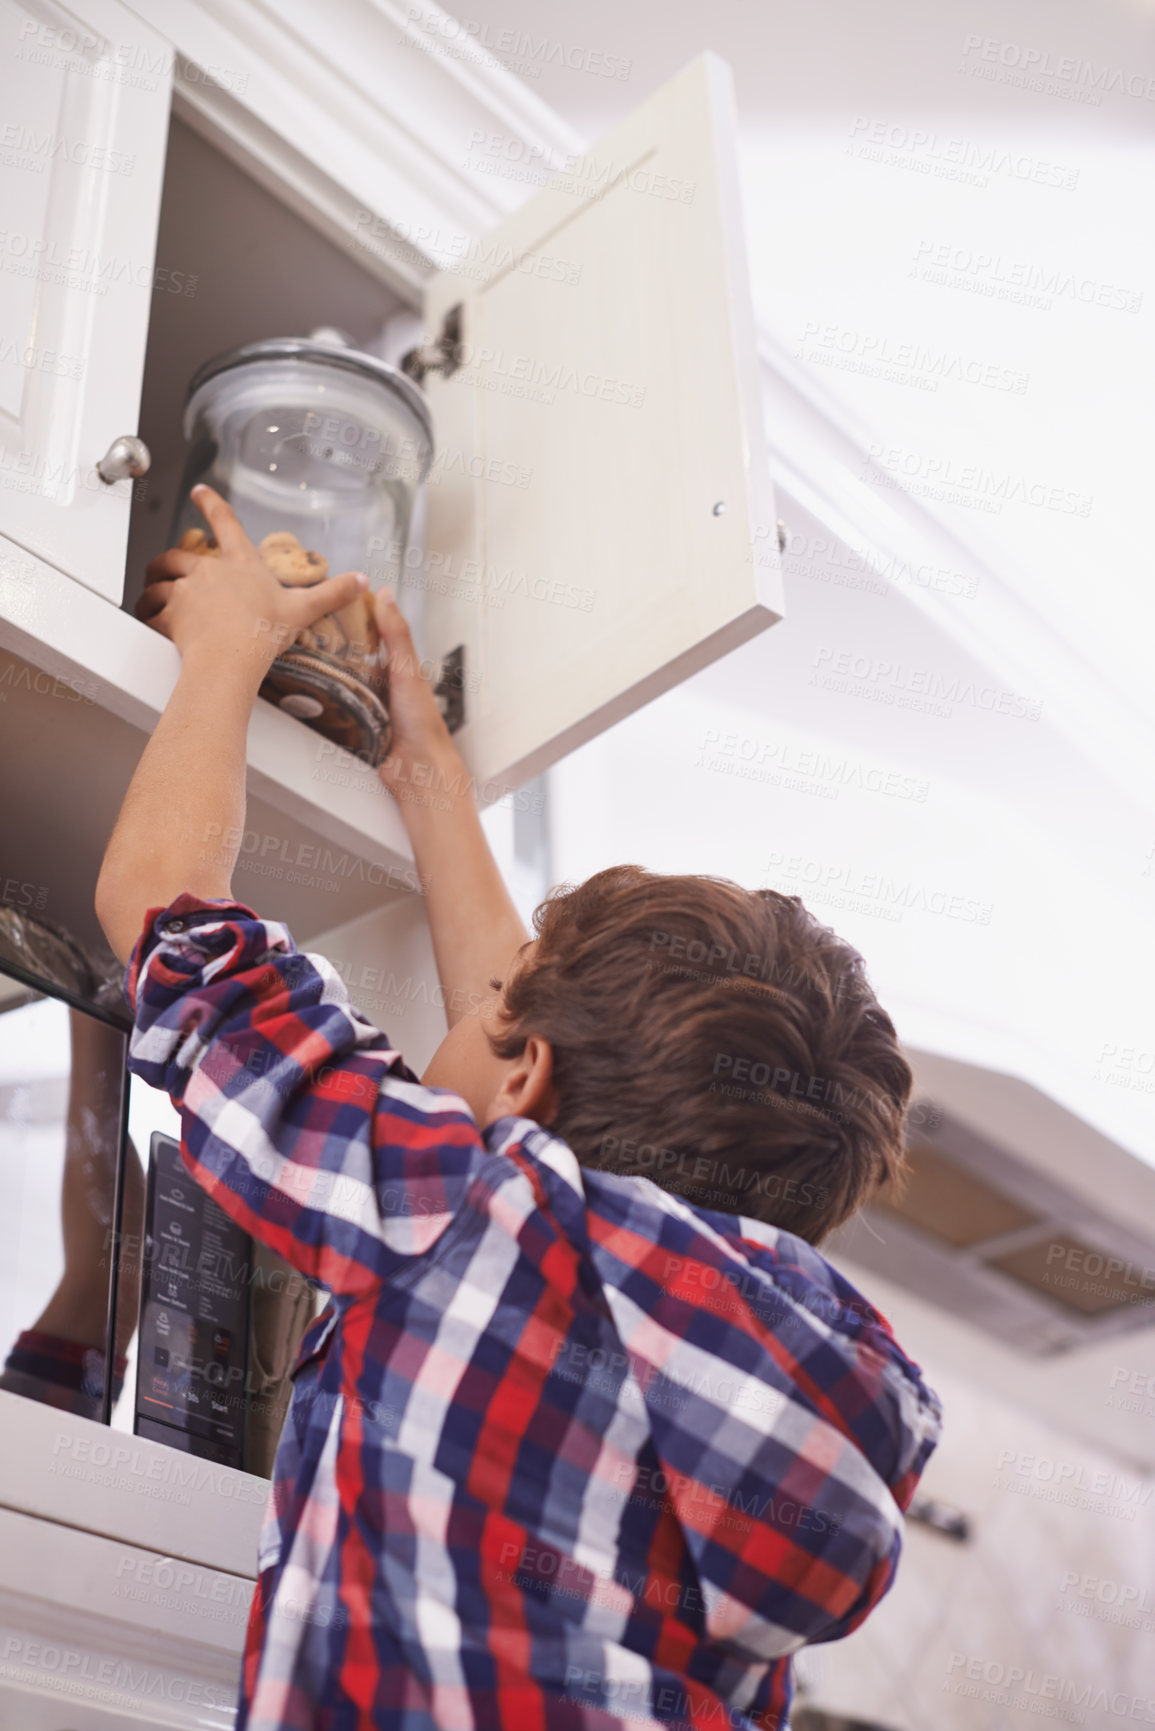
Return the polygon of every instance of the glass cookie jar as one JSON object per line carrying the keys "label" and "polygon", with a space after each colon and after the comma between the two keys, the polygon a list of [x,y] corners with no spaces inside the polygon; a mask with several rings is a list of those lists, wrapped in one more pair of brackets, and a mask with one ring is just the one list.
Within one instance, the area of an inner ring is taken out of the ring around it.
{"label": "glass cookie jar", "polygon": [[[276,576],[287,585],[308,585],[348,570],[372,570],[373,586],[389,584],[398,592],[418,499],[432,459],[433,439],[429,410],[418,387],[398,370],[326,333],[307,339],[271,339],[236,349],[204,363],[190,382],[182,426],[189,448],[175,510],[171,543],[215,552],[203,519],[188,495],[196,484],[207,483],[226,498]],[[386,659],[374,617],[371,589],[338,613],[326,615],[277,655],[261,688],[261,695],[373,766],[385,758],[391,740]]]}

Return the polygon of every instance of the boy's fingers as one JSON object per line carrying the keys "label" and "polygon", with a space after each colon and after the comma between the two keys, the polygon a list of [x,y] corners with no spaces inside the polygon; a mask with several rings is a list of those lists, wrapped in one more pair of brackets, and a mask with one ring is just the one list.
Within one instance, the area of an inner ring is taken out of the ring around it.
{"label": "boy's fingers", "polygon": [[378,592],[374,598],[377,623],[386,647],[390,680],[395,686],[407,678],[414,678],[425,683],[426,677],[418,658],[408,622],[401,611],[391,590],[384,588]]}
{"label": "boy's fingers", "polygon": [[146,567],[145,580],[147,584],[185,576],[191,571],[199,556],[192,552],[177,548],[172,548],[156,557]]}
{"label": "boy's fingers", "polygon": [[252,545],[235,513],[219,493],[206,485],[200,484],[192,489],[191,498],[210,525],[218,545],[223,553],[243,551]]}
{"label": "boy's fingers", "polygon": [[142,592],[136,601],[134,610],[138,619],[146,623],[154,623],[158,614],[163,610],[171,597],[174,585],[173,581],[153,579]]}
{"label": "boy's fingers", "polygon": [[387,641],[402,643],[410,640],[410,631],[408,622],[399,607],[392,590],[384,586],[372,597],[379,629]]}
{"label": "boy's fingers", "polygon": [[339,611],[367,589],[368,579],[362,573],[348,572],[325,580],[320,583],[286,591],[289,612],[293,623],[301,627],[313,624],[325,614]]}

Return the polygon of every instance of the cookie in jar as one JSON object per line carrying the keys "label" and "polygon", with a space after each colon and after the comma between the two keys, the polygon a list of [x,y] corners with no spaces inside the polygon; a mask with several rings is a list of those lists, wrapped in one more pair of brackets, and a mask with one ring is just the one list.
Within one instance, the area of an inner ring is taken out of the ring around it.
{"label": "cookie in jar", "polygon": [[[377,762],[387,752],[387,710],[370,710],[359,700],[358,681],[385,704],[387,696],[386,658],[375,615],[372,593],[365,591],[335,613],[327,614],[298,634],[290,648],[278,656],[261,687],[261,694],[299,719],[308,721],[352,753]],[[256,546],[264,563],[285,587],[310,587],[329,576],[328,562],[321,553],[304,547],[292,531],[280,530],[267,533]],[[202,556],[219,557],[220,547],[203,529],[192,527],[180,537],[180,548]]]}

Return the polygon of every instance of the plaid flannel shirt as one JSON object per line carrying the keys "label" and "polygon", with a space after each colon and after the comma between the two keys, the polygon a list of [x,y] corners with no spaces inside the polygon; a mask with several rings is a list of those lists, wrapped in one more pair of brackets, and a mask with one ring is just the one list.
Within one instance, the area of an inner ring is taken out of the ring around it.
{"label": "plaid flannel shirt", "polygon": [[760,1222],[695,1208],[647,1180],[582,1169],[568,1146],[532,1121],[505,1118],[482,1131],[459,1096],[421,1085],[386,1038],[352,1007],[340,976],[323,957],[298,953],[286,928],[239,905],[184,896],[149,915],[126,974],[135,1017],[129,1068],[181,1107],[183,1161],[223,1210],[332,1296],[303,1342],[262,1533],[241,1683],[238,1731],[610,1730],[614,1727],[781,1731],[788,1721],[793,1651],[853,1630],[890,1586],[900,1549],[902,1514],[939,1432],[939,1405],[881,1317],[809,1244]]}

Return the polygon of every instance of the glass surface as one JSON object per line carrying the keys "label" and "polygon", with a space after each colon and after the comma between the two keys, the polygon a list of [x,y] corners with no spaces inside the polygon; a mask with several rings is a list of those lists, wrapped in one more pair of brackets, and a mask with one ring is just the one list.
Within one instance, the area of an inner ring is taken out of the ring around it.
{"label": "glass surface", "polygon": [[[303,1333],[315,1315],[324,1296],[289,1265],[260,1244],[253,1244],[245,1270],[249,1319],[243,1375],[227,1377],[228,1411],[244,1431],[244,1470],[269,1478],[291,1392],[289,1376]],[[181,1117],[167,1096],[133,1076],[129,1078],[128,1134],[143,1156],[150,1150],[155,1132],[179,1142]],[[153,1218],[136,1234],[126,1229],[121,1238],[121,1278],[138,1314],[143,1277],[152,1256],[153,1270],[163,1276],[165,1257],[163,1224]],[[137,1420],[138,1396],[147,1376],[138,1385],[138,1360],[141,1331],[139,1326],[127,1341],[123,1388],[111,1411],[111,1427],[131,1434],[142,1429]],[[173,1372],[182,1376],[199,1355],[184,1340],[160,1338],[159,1316],[149,1315],[143,1325],[146,1355],[155,1375],[157,1346],[167,1349]],[[203,1245],[192,1258],[180,1257],[199,1280],[225,1274],[230,1282],[240,1259],[233,1250],[210,1247],[206,1257]],[[185,1447],[155,1425],[143,1432],[154,1439]],[[175,1314],[169,1318],[174,1336],[186,1325]],[[221,1216],[219,1223],[227,1237],[232,1228]],[[211,1203],[206,1210],[210,1217],[219,1213]]]}
{"label": "glass surface", "polygon": [[[159,1302],[176,1246],[158,1207],[151,1225],[145,1220],[147,1162],[156,1132],[179,1143],[180,1115],[167,1096],[126,1072],[127,1037],[120,1028],[0,972],[0,1389],[98,1421],[104,1417],[109,1323],[116,1330],[109,1406],[111,1427],[131,1435],[136,1427],[140,1314],[144,1272],[153,1266],[153,1298]],[[161,1341],[161,1318],[152,1315],[148,1337],[151,1366],[167,1343],[177,1384],[196,1383],[198,1400],[228,1396],[223,1415],[212,1407],[216,1457],[268,1477],[291,1393],[289,1374],[303,1333],[321,1300],[314,1286],[259,1244],[241,1256],[231,1240],[247,1238],[178,1171],[183,1197],[206,1216],[196,1245],[179,1266],[200,1295],[187,1320],[197,1339]],[[218,1307],[227,1300],[238,1314],[224,1385],[210,1364],[197,1382],[200,1363],[224,1350],[211,1325],[230,1321]],[[116,1231],[117,1165],[126,1083],[128,1090],[119,1235]],[[186,1449],[190,1443],[155,1426],[147,1434]],[[111,1313],[115,1264],[115,1314]]]}
{"label": "glass surface", "polygon": [[247,1359],[253,1256],[251,1240],[191,1177],[181,1159],[178,1138],[152,1135],[146,1209],[145,1261],[139,1334],[140,1371],[136,1391],[136,1433],[229,1466],[243,1467],[248,1392]]}
{"label": "glass surface", "polygon": [[[431,453],[429,435],[413,409],[380,379],[313,359],[282,355],[248,361],[214,375],[198,388],[185,412],[185,432],[191,442],[173,523],[172,542],[197,551],[214,552],[203,518],[188,495],[197,483],[208,483],[228,500],[272,571],[286,586],[307,586],[351,569],[367,573],[372,591],[388,583],[400,597],[414,516]],[[374,767],[387,755],[391,739],[385,650],[377,625],[371,594],[365,593],[310,625],[280,647],[260,695]]]}
{"label": "glass surface", "polygon": [[288,530],[306,548],[322,554],[332,576],[351,569],[371,570],[380,583],[398,583],[415,499],[430,457],[430,444],[414,414],[378,382],[314,362],[283,358],[246,364],[218,374],[201,387],[189,409],[189,449],[174,526],[174,540],[205,523],[187,496],[193,484],[208,483],[229,499],[253,541]]}
{"label": "glass surface", "polygon": [[[136,1076],[129,1076],[128,1139],[143,1158],[147,1157],[153,1133],[158,1131],[180,1140],[180,1115],[167,1095],[147,1085]],[[140,1219],[134,1227],[126,1221],[120,1240],[120,1262],[122,1286],[134,1308],[134,1317],[138,1315],[145,1254],[145,1227],[142,1196]],[[112,1406],[110,1421],[113,1428],[133,1433],[139,1333],[136,1328],[126,1341],[124,1378]]]}
{"label": "glass surface", "polygon": [[[91,1418],[102,1418],[114,1244],[113,1235],[126,1035],[102,1020],[1,977],[0,989],[0,1388]],[[135,1329],[137,1305],[130,1274],[119,1281],[113,1386],[115,1393],[125,1372],[125,1350]],[[126,1147],[123,1218],[139,1223],[143,1212],[144,1174],[136,1148]]]}

